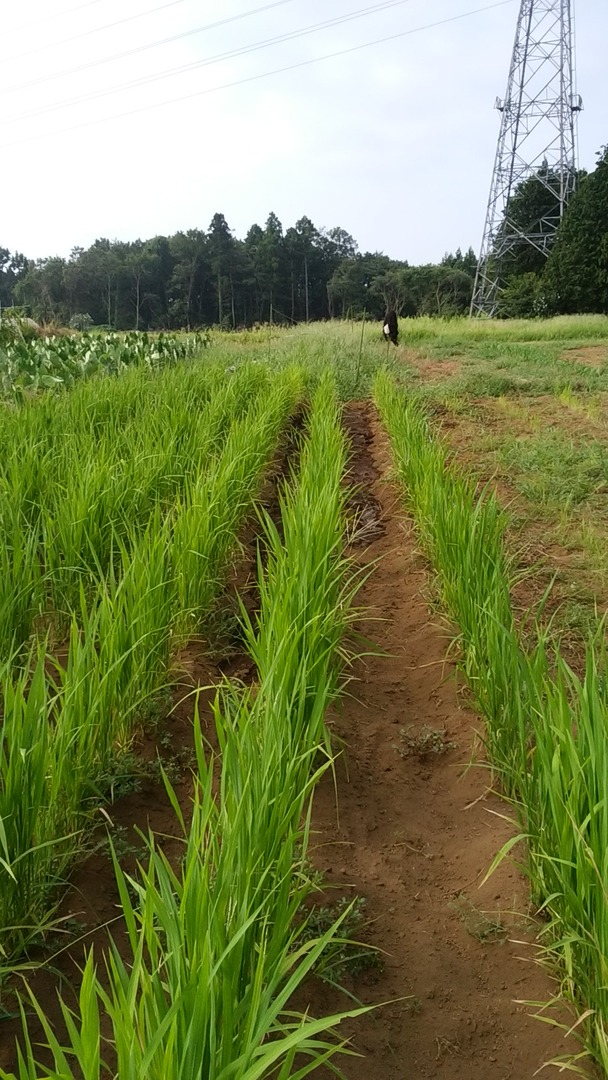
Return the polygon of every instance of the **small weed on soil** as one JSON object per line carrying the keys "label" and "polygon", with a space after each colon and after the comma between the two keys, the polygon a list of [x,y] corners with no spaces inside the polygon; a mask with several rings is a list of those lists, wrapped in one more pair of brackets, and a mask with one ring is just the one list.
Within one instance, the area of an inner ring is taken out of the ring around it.
{"label": "small weed on soil", "polygon": [[416,756],[423,759],[432,754],[437,755],[445,753],[451,749],[455,749],[457,744],[449,739],[447,729],[436,729],[425,725],[419,730],[409,727],[400,730],[401,744],[395,747],[403,757]]}

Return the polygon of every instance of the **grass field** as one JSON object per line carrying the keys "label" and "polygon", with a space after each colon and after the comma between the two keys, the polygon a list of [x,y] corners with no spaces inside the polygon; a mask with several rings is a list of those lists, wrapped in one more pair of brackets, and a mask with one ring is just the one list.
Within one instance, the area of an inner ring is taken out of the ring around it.
{"label": "grass field", "polygon": [[517,556],[519,568],[529,572],[516,591],[517,604],[522,611],[537,603],[550,584],[552,589],[546,609],[570,659],[574,661],[587,634],[608,603],[606,545],[608,525],[607,484],[608,327],[604,318],[582,319],[562,319],[541,323],[492,324],[492,333],[480,341],[477,327],[450,334],[445,353],[442,339],[429,338],[404,357],[412,387],[420,392],[437,429],[462,463],[481,483],[492,482],[510,513],[509,546]]}
{"label": "grass field", "polygon": [[[378,529],[373,498],[362,499],[348,478],[349,443],[341,427],[342,404],[352,411],[378,408],[380,438],[391,437],[394,476],[430,568],[429,598],[451,623],[470,698],[487,723],[484,739],[496,786],[511,800],[515,825],[493,850],[506,856],[522,837],[542,948],[580,1017],[584,1048],[569,1055],[572,1067],[608,1069],[608,814],[608,761],[604,748],[608,701],[603,622],[608,603],[608,319],[588,318],[499,323],[420,319],[402,322],[399,348],[384,345],[377,327],[339,323],[218,335],[200,351],[98,374],[65,389],[9,394],[0,412],[0,672],[2,703],[0,770],[0,993],[13,1033],[17,976],[32,973],[35,996],[22,995],[23,1049],[0,1056],[3,1077],[163,1078],[294,1078],[331,1067],[350,1077],[404,1076],[372,1056],[367,1073],[346,1058],[338,1068],[341,1023],[366,1024],[364,983],[330,1008],[305,998],[313,971],[341,970],[358,905],[356,895],[320,921],[315,896],[320,887],[311,840],[313,792],[329,782],[341,800],[337,761],[345,750],[326,714],[342,695],[354,653],[374,648],[353,633],[357,589],[383,566],[353,555]],[[125,865],[114,838],[102,872],[116,880],[120,925],[83,950],[65,912],[75,910],[70,885],[82,860],[99,859],[99,827],[141,773],[147,739],[161,796],[170,808],[161,837],[143,821],[137,857]],[[84,967],[58,1008],[54,986],[35,982],[53,971],[58,932]],[[185,767],[172,774],[165,754],[176,708],[183,717]],[[178,688],[188,664],[195,673],[188,697]],[[208,693],[209,655],[219,657]]]}

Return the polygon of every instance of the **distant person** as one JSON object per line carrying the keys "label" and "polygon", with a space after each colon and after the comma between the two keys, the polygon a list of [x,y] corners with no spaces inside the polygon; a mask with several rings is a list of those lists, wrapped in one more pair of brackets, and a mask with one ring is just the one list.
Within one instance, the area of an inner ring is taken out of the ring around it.
{"label": "distant person", "polygon": [[384,316],[383,323],[383,332],[385,340],[392,342],[396,347],[398,344],[398,321],[397,316],[394,310],[387,310]]}

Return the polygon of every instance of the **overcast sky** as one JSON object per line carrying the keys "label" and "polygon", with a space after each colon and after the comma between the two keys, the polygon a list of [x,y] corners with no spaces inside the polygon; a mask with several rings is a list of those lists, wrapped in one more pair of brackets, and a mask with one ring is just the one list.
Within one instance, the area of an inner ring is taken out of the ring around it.
{"label": "overcast sky", "polygon": [[[64,255],[101,237],[128,240],[207,226],[216,211],[222,212],[238,238],[274,210],[286,229],[305,214],[319,227],[341,226],[355,237],[361,250],[378,250],[413,263],[436,261],[449,249],[479,247],[499,125],[494,99],[504,95],[519,0],[480,11],[490,0],[218,0],[7,0],[2,6],[2,65],[0,71],[0,245],[33,257]],[[578,86],[586,105],[579,124],[580,164],[591,169],[598,147],[608,141],[608,5],[605,0],[578,0],[576,5]],[[303,34],[299,32],[331,19],[337,23]],[[270,38],[300,35],[262,47]],[[364,10],[372,12],[344,22],[345,17]],[[438,24],[478,9],[468,17]]]}

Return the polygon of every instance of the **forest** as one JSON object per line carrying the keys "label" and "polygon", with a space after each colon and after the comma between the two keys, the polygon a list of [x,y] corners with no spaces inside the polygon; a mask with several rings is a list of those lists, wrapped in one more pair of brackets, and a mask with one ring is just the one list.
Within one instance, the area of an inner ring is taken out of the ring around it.
{"label": "forest", "polygon": [[[74,247],[68,259],[56,256],[34,260],[0,246],[0,310],[15,306],[41,323],[67,325],[79,330],[98,325],[111,329],[190,329],[213,325],[231,329],[263,323],[289,324],[344,317],[381,318],[386,306],[403,316],[435,315],[449,317],[468,313],[476,270],[475,251],[446,253],[440,263],[414,266],[379,252],[359,252],[356,240],[341,227],[317,228],[306,215],[286,230],[275,213],[270,213],[263,227],[254,223],[243,241],[235,237],[223,213],[215,213],[206,231],[200,228],[131,242],[99,238],[87,249]],[[507,318],[608,311],[608,152],[601,150],[595,171],[579,173],[577,191],[571,200],[548,258],[529,244],[514,242],[506,265],[498,315]],[[507,229],[527,231],[532,223],[541,222],[554,203],[558,179],[546,165],[523,183],[510,203]]]}
{"label": "forest", "polygon": [[542,248],[542,241],[535,245],[519,239],[520,233],[542,234],[543,226],[555,213],[561,178],[546,162],[520,185],[510,203],[501,229],[510,242],[510,250],[502,265],[502,285],[498,313],[502,318],[522,318],[591,313],[608,314],[608,147],[599,150],[596,168],[592,172],[578,171],[575,192],[569,201],[548,254]]}
{"label": "forest", "polygon": [[27,313],[43,323],[54,321],[81,330],[93,325],[122,329],[192,328],[211,325],[233,328],[265,322],[290,323],[354,315],[380,318],[387,303],[403,314],[457,314],[465,311],[470,301],[476,261],[473,251],[448,255],[436,266],[410,267],[406,261],[396,261],[380,253],[360,253],[355,239],[342,228],[319,229],[305,216],[285,231],[276,214],[270,213],[263,228],[255,223],[242,241],[235,238],[223,214],[215,213],[207,231],[199,229],[130,242],[99,238],[87,249],[75,248],[68,259],[53,257],[31,261],[0,246],[0,305],[25,307]]}

